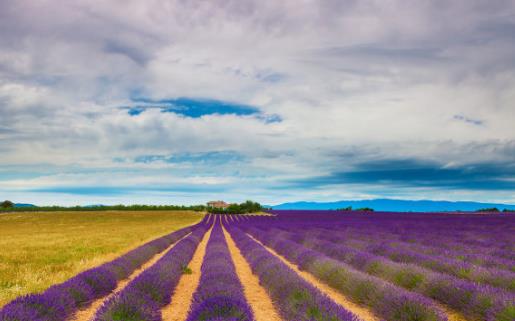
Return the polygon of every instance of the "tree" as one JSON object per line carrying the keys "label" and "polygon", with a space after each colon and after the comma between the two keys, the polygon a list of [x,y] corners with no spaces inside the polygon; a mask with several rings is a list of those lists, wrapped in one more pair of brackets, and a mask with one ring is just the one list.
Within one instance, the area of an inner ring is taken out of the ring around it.
{"label": "tree", "polygon": [[249,200],[245,202],[240,204],[233,203],[235,204],[231,204],[226,208],[220,208],[208,207],[207,210],[209,213],[218,214],[238,214],[253,213],[258,212],[263,210],[263,208],[258,202],[254,202]]}
{"label": "tree", "polygon": [[367,212],[374,212],[374,209],[373,208],[365,207],[364,208],[360,208],[356,209],[356,211]]}
{"label": "tree", "polygon": [[5,202],[0,203],[0,207],[3,208],[12,208],[14,207],[14,203],[8,200],[3,201]]}
{"label": "tree", "polygon": [[492,208],[485,208],[476,210],[476,212],[500,212],[498,208],[494,207]]}

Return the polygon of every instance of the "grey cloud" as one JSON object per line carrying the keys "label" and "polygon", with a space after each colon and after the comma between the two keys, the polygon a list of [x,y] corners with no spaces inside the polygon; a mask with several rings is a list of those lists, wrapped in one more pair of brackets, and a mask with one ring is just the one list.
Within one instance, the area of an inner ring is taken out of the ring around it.
{"label": "grey cloud", "polygon": [[409,61],[415,61],[420,62],[426,60],[442,60],[446,59],[442,55],[442,50],[438,48],[433,48],[415,47],[411,48],[395,47],[383,46],[375,44],[367,44],[369,45],[364,45],[341,47],[334,47],[321,49],[318,51],[322,54],[338,56],[360,56],[358,57],[369,56],[384,59],[392,59],[404,62]]}
{"label": "grey cloud", "polygon": [[463,166],[447,167],[437,163],[420,160],[407,159],[393,160],[389,159],[357,164],[356,168],[342,172],[335,172],[325,176],[315,177],[294,181],[292,185],[299,184],[304,187],[317,187],[325,185],[344,184],[359,184],[382,185],[386,187],[400,187],[409,188],[434,187],[448,189],[493,190],[515,190],[515,166],[511,163],[468,164]]}
{"label": "grey cloud", "polygon": [[479,126],[484,124],[484,121],[467,117],[462,115],[455,115],[454,114],[453,119],[460,121],[462,121],[466,123],[474,125]]}
{"label": "grey cloud", "polygon": [[140,65],[145,65],[151,59],[151,55],[146,51],[139,48],[131,47],[126,44],[119,42],[115,40],[109,40],[105,42],[104,50],[108,53],[119,54],[127,57],[131,60]]}

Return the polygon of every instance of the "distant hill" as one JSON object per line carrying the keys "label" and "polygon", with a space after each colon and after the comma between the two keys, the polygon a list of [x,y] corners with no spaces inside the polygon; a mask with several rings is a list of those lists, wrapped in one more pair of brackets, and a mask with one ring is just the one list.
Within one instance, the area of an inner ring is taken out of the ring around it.
{"label": "distant hill", "polygon": [[16,207],[34,207],[36,206],[32,204],[16,203],[13,205]]}
{"label": "distant hill", "polygon": [[506,209],[515,210],[515,205],[461,201],[456,202],[448,201],[418,200],[415,201],[411,200],[377,199],[370,200],[323,202],[307,202],[303,201],[279,204],[271,207],[277,210],[295,209],[298,210],[327,210],[343,208],[350,206],[355,209],[368,207],[378,211],[401,212],[433,212],[456,211],[474,211],[485,208],[491,208],[495,207],[501,210]]}

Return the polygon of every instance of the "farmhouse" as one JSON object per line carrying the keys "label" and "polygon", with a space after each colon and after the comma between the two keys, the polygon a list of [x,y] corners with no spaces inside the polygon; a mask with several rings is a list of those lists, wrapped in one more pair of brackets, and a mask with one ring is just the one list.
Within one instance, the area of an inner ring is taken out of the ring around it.
{"label": "farmhouse", "polygon": [[230,204],[227,203],[221,200],[217,200],[219,201],[211,201],[207,203],[208,208],[209,207],[216,208],[220,208],[224,209],[228,208]]}

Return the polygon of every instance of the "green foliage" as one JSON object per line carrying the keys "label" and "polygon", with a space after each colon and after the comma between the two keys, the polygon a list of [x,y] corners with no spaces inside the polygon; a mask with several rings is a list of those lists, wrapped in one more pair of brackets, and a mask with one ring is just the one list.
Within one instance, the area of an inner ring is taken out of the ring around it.
{"label": "green foliage", "polygon": [[222,208],[208,207],[207,210],[209,213],[218,214],[237,214],[254,213],[259,212],[265,210],[258,202],[254,202],[248,199],[246,202],[239,204],[230,204],[226,209]]}
{"label": "green foliage", "polygon": [[188,274],[188,275],[193,273],[191,269],[190,267],[189,269],[189,267],[185,265],[181,267],[181,273],[184,274]]}
{"label": "green foliage", "polygon": [[14,203],[8,200],[6,200],[0,203],[0,208],[5,209],[10,209],[14,208]]}
{"label": "green foliage", "polygon": [[394,275],[394,282],[395,284],[406,288],[411,290],[415,288],[423,282],[424,282],[424,275],[421,274],[414,271],[406,270],[402,270],[400,271]]}
{"label": "green foliage", "polygon": [[356,209],[356,211],[369,212],[373,212],[374,210],[373,208],[363,207],[365,208],[360,208]]}
{"label": "green foliage", "polygon": [[496,320],[497,321],[511,321],[515,319],[515,305],[511,305],[507,307],[501,312],[501,313],[497,315]]}
{"label": "green foliage", "polygon": [[395,320],[404,321],[423,320],[427,320],[436,321],[440,319],[437,316],[433,311],[429,311],[421,305],[407,304],[403,304],[398,307],[396,307],[393,315],[395,318]]}
{"label": "green foliage", "polygon": [[369,212],[373,212],[374,210],[373,208],[363,207],[364,208],[353,209],[352,206],[348,206],[348,207],[336,209],[336,211],[356,211]]}
{"label": "green foliage", "polygon": [[49,206],[13,207],[4,207],[2,204],[10,201],[6,201],[0,204],[0,211],[5,211],[30,212],[53,211],[93,211],[189,211],[201,212],[206,210],[206,206],[202,205],[193,205],[189,206],[177,205],[141,205],[137,204],[133,205],[110,205],[88,206],[75,206],[71,207],[53,206]]}
{"label": "green foliage", "polygon": [[498,208],[494,207],[492,208],[485,208],[476,210],[476,212],[500,212]]}

